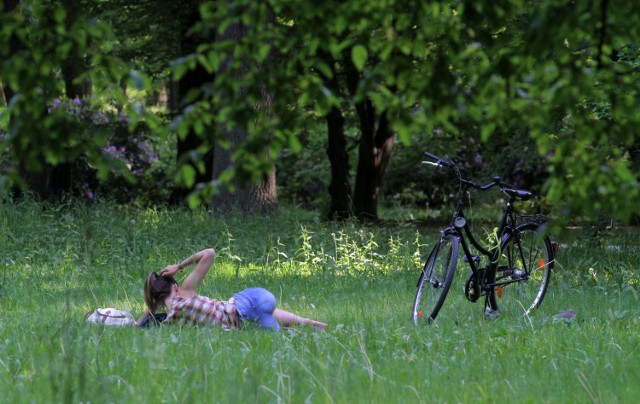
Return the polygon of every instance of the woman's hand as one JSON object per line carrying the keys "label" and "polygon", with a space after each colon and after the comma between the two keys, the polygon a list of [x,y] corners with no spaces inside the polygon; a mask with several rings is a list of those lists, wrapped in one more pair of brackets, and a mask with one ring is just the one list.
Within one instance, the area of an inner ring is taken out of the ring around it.
{"label": "woman's hand", "polygon": [[180,270],[189,266],[195,264],[196,268],[186,277],[182,284],[181,289],[184,293],[196,293],[197,287],[209,270],[214,260],[216,253],[212,247],[198,252],[187,258],[178,264],[170,265],[160,271],[160,276],[172,276]]}
{"label": "woman's hand", "polygon": [[170,265],[161,270],[160,273],[161,276],[172,276],[176,273],[181,269],[180,264],[173,264],[175,265]]}

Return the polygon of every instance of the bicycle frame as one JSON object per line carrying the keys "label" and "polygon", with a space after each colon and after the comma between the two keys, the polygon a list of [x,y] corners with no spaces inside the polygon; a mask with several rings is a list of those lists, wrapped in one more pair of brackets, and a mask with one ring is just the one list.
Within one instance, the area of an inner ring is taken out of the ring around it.
{"label": "bicycle frame", "polygon": [[[496,233],[492,244],[489,248],[485,248],[482,244],[475,239],[463,211],[464,200],[465,196],[473,186],[469,184],[465,184],[461,190],[458,197],[450,225],[442,230],[442,237],[449,234],[453,234],[458,237],[467,263],[476,277],[476,281],[483,290],[487,290],[499,285],[513,282],[513,281],[494,284],[487,284],[486,276],[498,265],[498,260],[501,253],[501,245],[505,235],[514,228],[516,221],[513,214],[514,212],[513,203],[517,200],[511,195],[504,206],[501,222]],[[480,269],[478,266],[476,256],[471,250],[471,246],[477,251],[488,258],[490,263],[488,267],[483,271],[482,276],[478,276]]]}

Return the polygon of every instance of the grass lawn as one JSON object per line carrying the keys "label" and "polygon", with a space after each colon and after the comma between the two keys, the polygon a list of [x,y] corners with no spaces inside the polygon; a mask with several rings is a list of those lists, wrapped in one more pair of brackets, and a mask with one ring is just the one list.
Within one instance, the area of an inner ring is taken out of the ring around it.
{"label": "grass lawn", "polygon": [[[559,240],[562,246],[550,288],[541,308],[529,318],[503,316],[490,321],[483,319],[482,301],[472,304],[463,299],[462,284],[454,284],[438,320],[430,326],[414,326],[409,320],[420,263],[439,234],[437,229],[398,224],[391,226],[324,223],[313,214],[288,210],[278,219],[232,215],[221,219],[202,212],[178,210],[147,210],[114,206],[106,203],[87,207],[71,202],[53,207],[26,202],[0,205],[0,396],[4,402],[133,402],[386,403],[425,402],[634,402],[640,392],[640,307],[638,295],[640,256],[637,248],[640,235],[636,229],[617,229],[599,240],[579,231],[566,232]],[[200,249],[213,246],[219,254],[200,293],[225,300],[244,287],[263,286],[275,293],[282,308],[329,323],[329,332],[316,332],[307,328],[294,328],[277,333],[246,330],[231,332],[190,327],[161,327],[149,330],[93,326],[83,322],[84,314],[96,307],[116,307],[139,315],[143,310],[143,284],[146,274],[182,259]],[[575,321],[554,321],[551,316],[567,308],[578,312]]]}

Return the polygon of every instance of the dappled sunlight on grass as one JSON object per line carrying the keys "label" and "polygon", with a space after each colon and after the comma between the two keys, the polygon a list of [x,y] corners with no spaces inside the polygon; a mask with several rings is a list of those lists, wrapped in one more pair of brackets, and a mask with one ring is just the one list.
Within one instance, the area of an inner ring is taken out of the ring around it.
{"label": "dappled sunlight on grass", "polygon": [[[562,239],[563,247],[544,303],[527,317],[507,315],[485,321],[483,302],[469,303],[462,292],[468,269],[461,264],[444,307],[433,324],[414,326],[409,318],[421,262],[439,233],[405,225],[364,226],[352,221],[345,224],[323,223],[307,213],[283,212],[281,219],[239,216],[215,217],[204,212],[139,210],[98,203],[89,210],[72,204],[52,210],[27,203],[1,206],[3,268],[0,283],[0,392],[9,402],[95,401],[95,396],[109,402],[194,401],[291,402],[396,402],[555,401],[561,396],[581,401],[635,400],[640,307],[636,284],[638,255],[630,246],[640,238],[633,231],[612,241],[620,251],[586,245],[588,238]],[[83,316],[94,307],[116,307],[139,315],[143,309],[143,283],[147,273],[175,263],[196,250],[213,245],[219,254],[199,293],[226,300],[243,287],[264,286],[275,294],[280,308],[329,323],[327,333],[298,326],[275,334],[248,329],[232,332],[190,327],[165,327],[146,329],[101,327],[82,323]],[[573,309],[576,318],[555,319],[556,313]]]}

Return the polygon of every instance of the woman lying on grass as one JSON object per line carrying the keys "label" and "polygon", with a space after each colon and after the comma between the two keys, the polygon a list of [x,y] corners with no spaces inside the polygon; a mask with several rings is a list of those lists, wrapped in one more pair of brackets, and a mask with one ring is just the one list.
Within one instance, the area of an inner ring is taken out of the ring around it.
{"label": "woman lying on grass", "polygon": [[[222,301],[198,295],[197,288],[208,272],[215,257],[215,250],[211,248],[196,253],[178,264],[166,266],[159,274],[155,272],[150,273],[145,283],[144,298],[148,309],[136,323],[140,326],[159,309],[163,306],[167,309],[166,323],[190,324],[201,324],[213,327],[219,325],[225,330],[237,329],[249,324],[255,325],[264,329],[279,330],[280,326],[287,327],[291,325],[311,325],[315,328],[323,330],[327,329],[327,324],[302,317],[290,312],[275,308],[276,302],[274,295],[266,289],[260,288],[250,288],[237,293],[228,301]],[[193,264],[197,266],[186,278],[180,287],[172,276],[184,268]]]}

